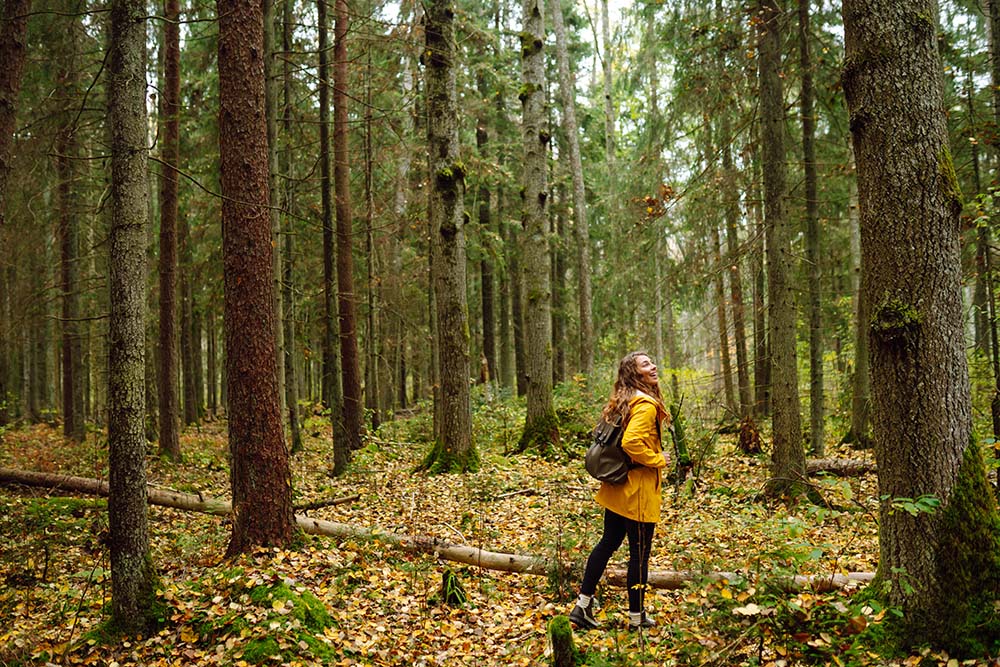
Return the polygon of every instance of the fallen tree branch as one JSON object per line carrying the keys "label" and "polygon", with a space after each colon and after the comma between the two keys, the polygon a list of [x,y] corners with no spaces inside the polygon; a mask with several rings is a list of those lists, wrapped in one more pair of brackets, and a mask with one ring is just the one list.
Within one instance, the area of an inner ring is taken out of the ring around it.
{"label": "fallen tree branch", "polygon": [[293,506],[295,511],[305,511],[339,505],[354,501],[360,499],[360,494],[353,494],[353,495],[329,499],[316,501]]}
{"label": "fallen tree branch", "polygon": [[[571,571],[571,564],[540,556],[493,552],[469,545],[455,544],[430,536],[403,535],[295,514],[296,523],[305,533],[344,539],[372,540],[391,545],[410,552],[429,554],[441,559],[497,571],[547,576],[552,570]],[[100,480],[56,474],[0,468],[0,484],[30,486],[102,496],[108,496],[108,483]],[[231,502],[147,486],[149,504],[189,511],[194,511],[223,516],[231,514]],[[822,591],[843,587],[851,583],[865,583],[873,579],[874,573],[857,573],[826,575],[800,575],[778,581],[778,585],[788,590],[807,588]],[[658,589],[680,589],[688,582],[704,578],[733,581],[746,578],[743,574],[732,572],[650,571],[647,584]],[[606,583],[622,587],[626,585],[626,570],[613,567],[606,572]]]}
{"label": "fallen tree branch", "polygon": [[809,459],[806,463],[806,470],[808,475],[814,475],[818,473],[823,472],[843,477],[854,477],[863,475],[876,470],[876,464],[871,461],[852,459]]}

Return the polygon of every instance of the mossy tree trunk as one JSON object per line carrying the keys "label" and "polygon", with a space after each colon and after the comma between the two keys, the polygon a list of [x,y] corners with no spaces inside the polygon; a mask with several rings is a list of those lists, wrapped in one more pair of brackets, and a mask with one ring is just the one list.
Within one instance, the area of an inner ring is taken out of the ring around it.
{"label": "mossy tree trunk", "polygon": [[[1000,532],[995,504],[987,486],[981,456],[973,441],[969,377],[964,346],[961,282],[960,212],[963,204],[951,160],[943,101],[942,65],[937,48],[936,2],[927,0],[900,3],[895,0],[846,0],[843,7],[846,41],[846,55],[843,79],[857,161],[864,275],[863,296],[869,308],[873,431],[882,500],[879,527],[880,553],[878,577],[886,586],[888,601],[903,612],[897,623],[898,636],[906,647],[927,643],[961,653],[982,650],[981,640],[997,636],[999,624],[993,602],[998,591]],[[939,507],[912,513],[897,508],[898,501],[924,497],[937,499]]]}
{"label": "mossy tree trunk", "polygon": [[218,0],[219,30],[219,124],[225,302],[226,375],[229,403],[229,435],[233,505],[233,526],[228,555],[245,552],[257,546],[283,546],[292,539],[294,522],[291,498],[291,479],[288,451],[283,435],[277,379],[271,224],[269,214],[268,163],[264,84],[263,17],[260,3],[253,0]]}
{"label": "mossy tree trunk", "polygon": [[458,113],[456,90],[457,50],[454,41],[454,6],[451,0],[434,0],[426,5],[425,31],[426,39],[426,87],[428,122],[427,127],[430,158],[430,196],[429,201],[434,274],[433,287],[437,321],[438,374],[441,389],[435,396],[439,420],[435,444],[423,466],[435,472],[464,471],[477,467],[478,456],[472,440],[470,393],[470,337],[467,311],[465,226],[466,220],[463,203],[465,188],[465,172],[459,158]]}
{"label": "mossy tree trunk", "polygon": [[526,359],[526,422],[518,449],[536,448],[544,452],[559,444],[558,422],[553,405],[551,330],[551,264],[548,208],[550,204],[547,177],[547,152],[550,136],[545,123],[544,56],[544,8],[541,0],[525,0],[523,4],[523,28],[521,35],[522,85],[519,97],[522,103],[522,134],[524,150],[523,169],[522,249],[525,308],[524,319],[524,336]]}
{"label": "mossy tree trunk", "polygon": [[109,101],[108,118],[111,130],[111,230],[109,240],[109,277],[110,299],[108,375],[109,516],[112,587],[112,620],[115,628],[129,634],[146,631],[151,615],[155,578],[149,548],[145,460],[145,361],[147,168],[145,91],[146,37],[145,4],[144,0],[116,0],[112,3],[109,72]]}
{"label": "mossy tree trunk", "polygon": [[791,281],[791,243],[792,231],[785,204],[786,190],[785,118],[781,66],[781,46],[785,18],[781,0],[760,0],[760,21],[757,25],[759,41],[759,66],[762,158],[768,289],[768,329],[771,352],[771,376],[773,441],[771,475],[765,491],[771,496],[798,496],[804,491],[805,473],[805,455],[802,445],[796,345],[796,300]]}

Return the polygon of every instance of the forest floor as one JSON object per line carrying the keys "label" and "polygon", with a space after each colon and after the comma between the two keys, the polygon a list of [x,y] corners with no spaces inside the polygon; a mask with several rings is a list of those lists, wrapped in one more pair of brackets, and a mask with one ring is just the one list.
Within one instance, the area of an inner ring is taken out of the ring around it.
{"label": "forest floor", "polygon": [[[572,575],[546,577],[490,571],[405,552],[383,542],[304,536],[289,550],[264,550],[233,561],[223,559],[231,528],[226,518],[150,506],[153,557],[161,578],[157,595],[163,625],[155,635],[107,641],[100,632],[110,598],[106,501],[91,497],[55,497],[39,488],[0,488],[0,666],[27,665],[411,665],[547,665],[547,625],[555,615],[569,613],[584,560],[601,532],[601,514],[592,497],[597,485],[582,469],[583,443],[571,442],[566,460],[552,462],[530,455],[508,456],[504,449],[516,442],[521,417],[510,403],[479,398],[475,431],[483,464],[476,474],[431,476],[413,473],[426,450],[427,414],[386,424],[354,457],[350,472],[337,480],[327,476],[331,454],[329,419],[312,415],[306,422],[304,451],[293,456],[295,504],[357,494],[357,500],[308,512],[309,516],[402,534],[425,535],[502,552],[545,556],[572,563]],[[826,593],[784,590],[773,584],[783,575],[875,570],[877,553],[875,476],[813,478],[827,505],[768,505],[758,499],[766,476],[766,457],[739,456],[730,441],[692,424],[697,477],[678,487],[664,484],[662,517],[653,545],[651,569],[740,573],[734,581],[697,577],[681,590],[651,590],[646,601],[658,624],[652,630],[628,633],[625,590],[605,585],[599,590],[601,630],[573,633],[584,665],[970,665],[933,650],[888,660],[873,650],[881,621],[890,610],[859,600],[856,588]],[[225,422],[215,420],[184,431],[180,465],[149,456],[149,482],[157,486],[224,499],[229,497]],[[82,445],[67,444],[53,427],[42,425],[6,432],[0,466],[106,479],[106,437],[96,432]],[[455,571],[468,599],[452,606],[440,598],[444,570]],[[622,546],[611,565],[624,565],[628,549]],[[831,454],[854,458],[872,456],[844,449]]]}

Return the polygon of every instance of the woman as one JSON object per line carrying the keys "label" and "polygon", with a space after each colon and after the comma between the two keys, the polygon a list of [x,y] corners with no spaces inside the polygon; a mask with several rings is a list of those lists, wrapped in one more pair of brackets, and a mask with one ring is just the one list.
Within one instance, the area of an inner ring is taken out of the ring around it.
{"label": "woman", "polygon": [[578,600],[569,617],[576,627],[586,630],[601,627],[593,615],[593,595],[610,558],[627,536],[629,547],[629,560],[627,574],[629,609],[629,630],[652,627],[656,624],[644,608],[644,598],[653,533],[660,516],[660,470],[668,464],[661,443],[661,430],[669,425],[669,414],[664,406],[658,384],[657,367],[646,353],[638,351],[626,355],[620,362],[612,393],[603,411],[603,418],[610,422],[620,415],[626,424],[621,445],[635,465],[629,472],[627,482],[616,486],[603,481],[595,499],[605,509],[603,534],[588,558]]}

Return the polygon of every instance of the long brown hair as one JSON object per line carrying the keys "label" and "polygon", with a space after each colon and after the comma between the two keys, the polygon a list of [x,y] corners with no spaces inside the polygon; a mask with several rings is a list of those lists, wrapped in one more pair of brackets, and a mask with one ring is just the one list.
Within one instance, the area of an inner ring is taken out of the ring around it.
{"label": "long brown hair", "polygon": [[610,397],[602,412],[603,418],[608,421],[613,421],[620,415],[623,420],[627,418],[630,410],[629,403],[639,391],[651,396],[663,407],[663,399],[658,384],[648,385],[643,379],[638,370],[638,358],[644,356],[652,359],[648,353],[642,350],[630,352],[620,360],[617,374]]}

